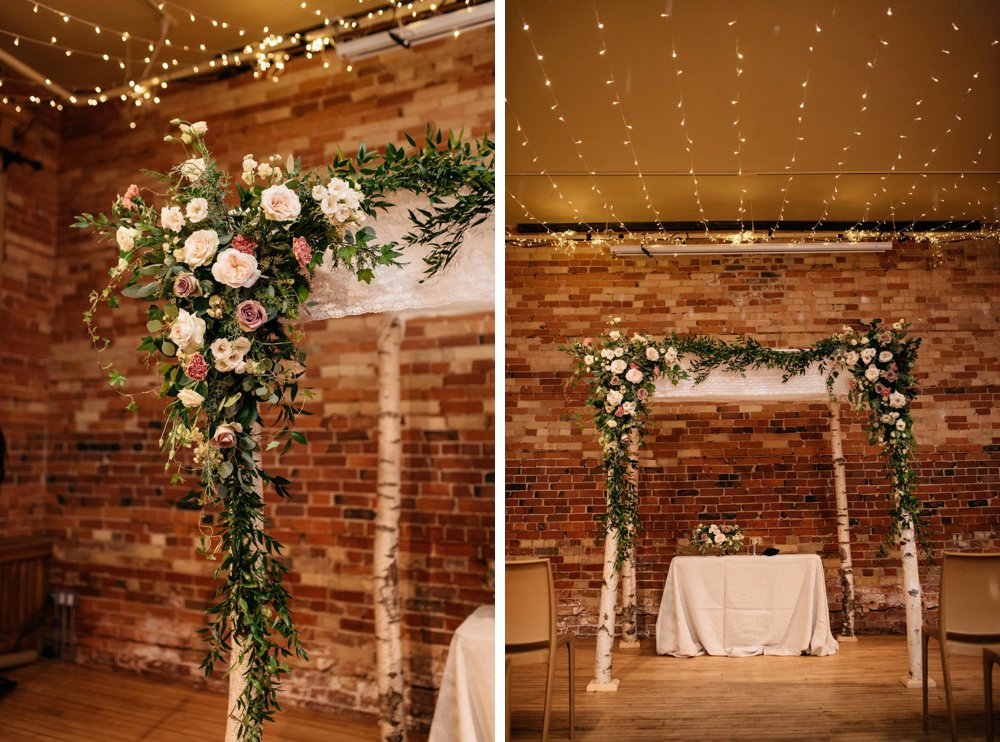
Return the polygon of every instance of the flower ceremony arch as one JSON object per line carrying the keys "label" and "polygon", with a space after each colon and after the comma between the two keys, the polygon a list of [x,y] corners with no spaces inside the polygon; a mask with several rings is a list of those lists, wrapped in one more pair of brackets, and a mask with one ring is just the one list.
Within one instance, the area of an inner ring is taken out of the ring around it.
{"label": "flower ceremony arch", "polygon": [[567,387],[581,380],[589,386],[588,399],[601,446],[606,479],[606,511],[600,520],[605,549],[594,674],[589,691],[616,691],[620,682],[611,675],[618,586],[623,583],[622,647],[638,645],[635,540],[639,526],[639,449],[654,397],[673,402],[779,401],[786,403],[827,399],[831,416],[831,438],[844,615],[842,638],[854,638],[853,571],[850,552],[848,507],[840,433],[839,405],[844,393],[854,409],[867,410],[869,442],[880,447],[890,488],[889,526],[879,554],[896,545],[900,546],[905,594],[909,674],[903,681],[908,687],[920,687],[921,594],[917,561],[918,546],[927,551],[927,524],[916,496],[916,478],[911,464],[915,449],[910,406],[918,391],[912,370],[920,343],[903,320],[887,325],[877,318],[859,330],[850,327],[800,350],[770,349],[745,336],[732,343],[710,337],[671,334],[659,340],[639,332],[629,336],[621,328],[620,318],[614,318],[603,336],[583,340],[563,348],[577,363]]}
{"label": "flower ceremony arch", "polygon": [[[400,347],[407,319],[493,310],[494,147],[487,137],[473,144],[429,127],[421,144],[407,136],[411,151],[389,144],[379,153],[360,146],[354,158],[339,154],[323,173],[304,172],[298,158],[244,156],[235,204],[230,199],[230,177],[217,166],[205,144],[206,122],[177,121],[179,133],[164,138],[184,145],[188,158],[165,174],[150,173],[165,185],[165,194],[145,193],[132,184],[115,201],[109,214],[81,214],[74,225],[116,240],[118,258],[106,287],[92,293],[84,321],[99,355],[111,345],[98,331],[96,314],[100,306],[118,307],[118,295],[149,301],[145,336],[140,345],[161,380],[156,396],[167,400],[161,445],[175,485],[193,476],[200,484],[183,501],[217,515],[217,528],[201,525],[201,554],[217,563],[215,596],[202,634],[210,647],[202,665],[208,675],[219,663],[228,665],[229,697],[226,740],[261,740],[264,726],[280,708],[277,693],[290,656],[309,658],[292,621],[291,596],[283,585],[282,545],[265,531],[264,486],[283,498],[292,496],[292,481],[264,470],[262,453],[308,443],[294,425],[310,392],[300,386],[307,358],[301,346],[303,322],[371,313],[385,314],[378,340],[378,447],[373,584],[380,736],[388,742],[406,740],[398,565],[402,443]],[[108,362],[99,364],[107,383],[128,399],[127,409],[137,410],[136,394],[123,391],[127,380]]]}

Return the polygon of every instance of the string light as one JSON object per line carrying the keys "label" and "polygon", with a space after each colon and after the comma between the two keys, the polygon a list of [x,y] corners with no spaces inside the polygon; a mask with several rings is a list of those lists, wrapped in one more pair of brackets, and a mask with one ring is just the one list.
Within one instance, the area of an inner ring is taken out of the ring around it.
{"label": "string light", "polygon": [[740,83],[743,72],[743,63],[744,55],[741,49],[739,35],[738,0],[734,0],[734,5],[737,17],[727,24],[735,30],[736,82],[735,98],[730,102],[734,106],[735,116],[733,123],[736,133],[736,148],[733,153],[737,159],[737,188],[739,192],[739,203],[738,216],[741,232],[744,232],[744,215],[745,211],[744,200],[746,192],[743,181],[742,172],[743,167],[742,152],[745,139],[742,132],[742,121],[741,88]]}

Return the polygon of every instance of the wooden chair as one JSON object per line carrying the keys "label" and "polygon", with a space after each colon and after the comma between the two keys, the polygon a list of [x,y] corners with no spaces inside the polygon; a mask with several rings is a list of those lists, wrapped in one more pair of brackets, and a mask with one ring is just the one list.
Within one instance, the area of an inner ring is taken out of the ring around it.
{"label": "wooden chair", "polygon": [[922,629],[923,688],[923,730],[928,732],[928,647],[930,638],[935,638],[939,643],[952,741],[958,742],[948,656],[957,654],[981,657],[984,649],[1000,652],[1000,553],[986,554],[944,552],[941,571],[939,610],[939,627],[924,625]]}
{"label": "wooden chair", "polygon": [[575,692],[574,637],[570,635],[558,635],[556,631],[556,608],[551,563],[546,559],[532,559],[506,562],[506,626],[505,647],[507,661],[512,664],[527,664],[533,662],[547,662],[542,738],[543,742],[548,741],[550,723],[556,654],[559,647],[563,645],[567,647],[569,663],[569,723],[571,741],[574,733],[574,700]]}
{"label": "wooden chair", "polygon": [[987,649],[983,649],[985,707],[987,718],[987,742],[994,742],[993,708],[992,697],[992,667],[994,663],[1000,665],[1000,653]]}

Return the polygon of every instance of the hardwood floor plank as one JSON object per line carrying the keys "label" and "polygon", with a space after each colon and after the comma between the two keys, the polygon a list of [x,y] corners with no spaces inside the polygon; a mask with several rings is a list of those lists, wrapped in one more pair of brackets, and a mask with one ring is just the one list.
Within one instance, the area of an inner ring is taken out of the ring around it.
{"label": "hardwood floor plank", "polygon": [[[840,654],[827,657],[672,658],[656,656],[652,640],[644,640],[642,650],[615,650],[614,677],[622,680],[618,693],[588,693],[583,690],[591,677],[594,640],[577,642],[576,741],[581,742],[685,740],[795,740],[920,741],[949,739],[948,723],[939,656],[932,654],[928,668],[940,686],[930,691],[930,734],[922,733],[921,689],[906,689],[899,681],[907,672],[906,639],[898,636],[862,636],[856,644],[842,642]],[[544,690],[544,665],[514,666],[511,685],[512,733],[513,740],[536,740],[540,736]],[[981,661],[971,657],[952,657],[952,670],[959,734],[962,739],[982,739],[985,733]],[[557,668],[550,740],[568,740],[566,656],[562,651]]]}

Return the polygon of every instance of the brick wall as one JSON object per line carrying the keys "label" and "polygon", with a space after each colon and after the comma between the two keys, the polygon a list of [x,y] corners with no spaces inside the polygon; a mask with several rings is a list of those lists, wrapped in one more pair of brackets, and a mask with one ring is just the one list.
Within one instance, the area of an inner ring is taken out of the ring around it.
{"label": "brick wall", "polygon": [[[663,335],[672,331],[728,336],[748,333],[775,347],[804,346],[854,320],[912,318],[914,332],[923,338],[917,369],[923,391],[912,412],[919,446],[918,469],[938,555],[943,547],[1000,549],[1000,334],[994,303],[1000,291],[1000,255],[994,242],[948,245],[946,264],[932,269],[918,247],[897,248],[884,255],[711,257],[649,261],[644,258],[611,259],[595,249],[582,248],[572,258],[547,248],[507,248],[506,550],[509,556],[538,554],[553,559],[561,624],[583,634],[594,632],[604,547],[595,543],[596,520],[603,507],[603,474],[584,387],[563,390],[571,364],[558,345],[600,331],[610,316],[622,316],[624,329]],[[644,523],[637,550],[641,631],[651,636],[669,562],[679,543],[700,521],[718,517],[733,520],[782,550],[819,553],[824,560],[833,623],[840,626],[835,513],[826,405],[704,405],[688,407],[656,405],[641,458],[641,511]],[[886,490],[880,460],[862,429],[863,417],[845,410],[844,445],[861,632],[896,631],[905,625],[897,555],[874,557],[886,524]],[[937,607],[937,569],[921,568],[927,608]]]}
{"label": "brick wall", "polygon": [[0,537],[38,535],[44,531],[45,488],[45,464],[44,449],[48,427],[47,405],[48,385],[47,359],[52,335],[51,297],[55,282],[54,275],[56,253],[58,164],[59,154],[58,123],[53,112],[45,111],[35,117],[17,113],[8,105],[0,109],[0,141],[2,145],[42,164],[38,171],[24,164],[11,164],[0,176],[0,209],[6,218],[0,236],[0,426],[6,445],[5,475],[0,482]]}
{"label": "brick wall", "polygon": [[[213,565],[195,555],[200,514],[174,506],[185,487],[169,487],[158,445],[162,419],[159,401],[144,395],[135,416],[123,411],[124,401],[103,386],[80,319],[88,291],[103,284],[114,250],[67,226],[76,213],[104,208],[131,182],[152,185],[139,168],[164,169],[180,156],[178,147],[161,142],[172,117],[208,120],[208,142],[222,165],[237,174],[243,154],[297,153],[306,167],[321,167],[339,146],[350,152],[359,142],[404,144],[403,133],[421,135],[428,121],[478,137],[493,129],[493,30],[483,30],[407,53],[395,53],[356,64],[353,72],[325,70],[315,61],[293,60],[280,83],[258,82],[246,74],[218,82],[171,85],[153,110],[111,106],[63,114],[58,208],[49,201],[46,214],[58,213],[56,272],[47,304],[38,308],[51,326],[51,346],[47,349],[49,436],[33,455],[47,461],[47,531],[56,539],[56,584],[79,590],[79,661],[119,665],[195,684],[203,651],[196,633],[211,593]],[[372,713],[376,704],[371,578],[377,416],[375,339],[379,318],[365,317],[307,325],[308,382],[317,392],[300,424],[311,443],[264,465],[295,480],[296,497],[285,503],[268,502],[266,516],[273,533],[286,543],[294,613],[312,660],[299,664],[284,688],[283,700]],[[405,609],[404,651],[415,726],[427,726],[452,632],[476,606],[493,600],[485,584],[493,540],[493,313],[456,318],[409,321],[402,351],[404,446],[401,580]],[[143,331],[143,307],[127,300],[121,309],[105,315],[100,325],[116,339],[108,355],[129,379],[129,390],[150,389],[154,378],[134,350]]]}

